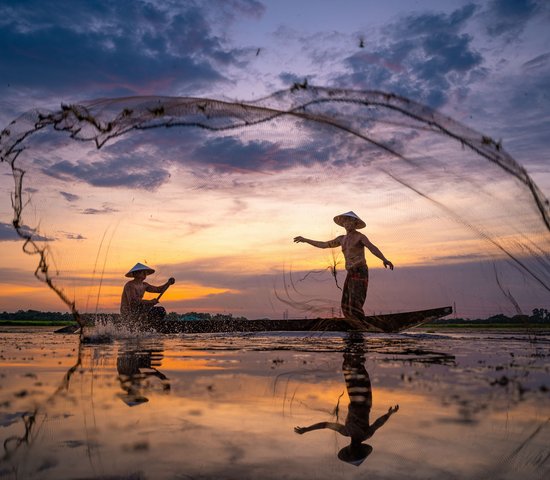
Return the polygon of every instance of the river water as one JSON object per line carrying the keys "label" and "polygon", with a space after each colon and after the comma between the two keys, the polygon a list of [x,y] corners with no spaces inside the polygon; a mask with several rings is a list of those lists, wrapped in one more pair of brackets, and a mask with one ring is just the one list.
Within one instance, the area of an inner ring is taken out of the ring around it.
{"label": "river water", "polygon": [[433,333],[419,330],[411,333],[354,335],[327,333],[222,334],[173,336],[147,335],[138,338],[107,332],[89,332],[81,343],[78,336],[54,334],[54,328],[4,328],[0,336],[0,477],[8,479],[414,479],[550,479],[550,337],[549,333],[470,331]]}

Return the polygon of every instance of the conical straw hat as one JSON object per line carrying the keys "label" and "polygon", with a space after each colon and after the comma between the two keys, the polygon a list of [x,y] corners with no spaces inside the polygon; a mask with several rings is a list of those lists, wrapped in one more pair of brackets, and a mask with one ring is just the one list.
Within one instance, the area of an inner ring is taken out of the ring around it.
{"label": "conical straw hat", "polygon": [[129,406],[131,407],[135,406],[140,405],[149,401],[148,398],[140,395],[132,394],[123,394],[121,393],[117,395],[121,400]]}
{"label": "conical straw hat", "polygon": [[343,221],[347,219],[348,221],[351,217],[355,222],[355,228],[357,229],[361,229],[366,227],[366,223],[357,216],[353,211],[351,211],[335,216],[333,220],[337,224],[343,227]]}
{"label": "conical straw hat", "polygon": [[373,451],[373,447],[367,444],[362,443],[357,446],[353,445],[349,445],[341,449],[338,453],[338,458],[343,461],[352,465],[359,466],[368,456]]}
{"label": "conical straw hat", "polygon": [[149,275],[155,272],[155,270],[143,264],[139,263],[137,263],[130,271],[125,274],[126,277],[132,278],[134,273],[138,271],[146,271],[147,275]]}

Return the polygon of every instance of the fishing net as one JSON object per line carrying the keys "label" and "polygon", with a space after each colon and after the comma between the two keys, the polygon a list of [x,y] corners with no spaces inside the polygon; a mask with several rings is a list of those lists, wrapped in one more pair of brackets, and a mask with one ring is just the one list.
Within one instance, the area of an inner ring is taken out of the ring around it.
{"label": "fishing net", "polygon": [[[163,298],[168,311],[224,313],[251,318],[273,318],[340,315],[340,295],[345,273],[341,249],[323,250],[291,241],[298,235],[317,240],[329,240],[345,232],[331,221],[335,215],[352,210],[368,224],[362,232],[393,262],[396,270],[383,269],[381,260],[367,253],[371,279],[365,309],[366,314],[413,310],[454,304],[458,316],[477,317],[497,313],[530,313],[532,308],[547,306],[550,289],[550,211],[547,199],[520,164],[499,143],[422,104],[384,92],[318,88],[300,84],[254,102],[233,102],[204,98],[142,97],[103,99],[62,106],[58,111],[33,110],[19,117],[0,134],[1,160],[11,167],[11,176],[3,176],[4,191],[12,190],[13,224],[30,258],[10,252],[12,272],[16,264],[35,271],[74,312],[117,311],[125,273],[138,261],[157,268],[149,283],[160,284],[173,275],[177,282]],[[6,220],[10,210],[4,205],[1,214]]]}

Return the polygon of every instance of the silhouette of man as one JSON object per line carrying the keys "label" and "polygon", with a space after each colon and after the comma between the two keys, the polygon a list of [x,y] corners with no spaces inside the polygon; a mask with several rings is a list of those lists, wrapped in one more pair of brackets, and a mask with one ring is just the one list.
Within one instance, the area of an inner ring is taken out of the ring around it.
{"label": "silhouette of man", "polygon": [[[367,294],[369,275],[364,251],[366,247],[374,255],[382,260],[384,267],[393,270],[394,266],[372,242],[363,234],[356,230],[366,227],[366,223],[351,211],[334,217],[334,222],[345,228],[346,234],[329,241],[317,241],[298,236],[294,238],[294,242],[299,243],[303,242],[319,248],[334,248],[340,246],[344,255],[347,274],[343,289],[341,303],[342,313],[350,325],[356,328],[360,328],[364,326],[365,317],[363,309]],[[374,325],[379,329],[386,330],[386,326],[378,323]],[[368,323],[374,324],[375,320]]]}
{"label": "silhouette of man", "polygon": [[170,384],[166,376],[156,368],[160,367],[163,356],[163,352],[162,348],[155,349],[151,348],[143,348],[139,345],[134,345],[128,344],[118,352],[117,361],[117,366],[118,378],[122,389],[125,393],[118,396],[130,407],[142,404],[149,401],[141,392],[151,387],[148,381],[149,377],[156,377],[160,379],[162,383],[162,389],[165,393],[170,390]]}
{"label": "silhouette of man", "polygon": [[384,425],[391,416],[399,410],[398,404],[389,408],[387,412],[371,424],[369,419],[372,406],[372,391],[370,379],[365,367],[365,360],[362,335],[350,334],[346,339],[346,346],[342,368],[349,400],[348,413],[344,424],[336,422],[321,422],[305,427],[295,427],[294,431],[299,434],[303,434],[315,430],[328,428],[337,432],[342,435],[350,438],[350,444],[339,451],[338,458],[343,461],[358,466],[362,463],[373,450],[372,446],[362,443],[374,435],[378,429]]}

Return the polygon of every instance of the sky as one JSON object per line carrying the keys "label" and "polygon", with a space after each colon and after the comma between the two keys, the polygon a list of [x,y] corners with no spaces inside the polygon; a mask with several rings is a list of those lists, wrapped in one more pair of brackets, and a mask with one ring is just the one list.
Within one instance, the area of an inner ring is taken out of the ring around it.
{"label": "sky", "polygon": [[[317,314],[338,313],[340,293],[330,274],[330,265],[338,263],[340,287],[344,278],[341,253],[292,244],[295,234],[325,241],[341,233],[331,217],[352,209],[367,220],[367,236],[397,265],[393,273],[383,269],[380,260],[368,255],[371,277],[366,312],[400,311],[454,304],[458,314],[471,317],[530,310],[539,306],[550,308],[548,290],[533,285],[517,272],[517,265],[465,225],[482,225],[489,238],[512,244],[520,234],[547,255],[548,236],[533,219],[529,195],[504,175],[470,157],[463,161],[459,147],[426,138],[413,129],[372,129],[418,159],[429,150],[422,174],[391,166],[391,173],[437,195],[438,201],[461,217],[439,210],[382,174],[386,160],[373,149],[359,147],[344,136],[292,122],[219,135],[188,129],[159,130],[121,137],[97,151],[93,145],[40,134],[21,159],[26,170],[24,223],[47,247],[58,282],[81,311],[117,311],[125,274],[138,260],[157,269],[150,283],[161,283],[173,275],[177,281],[162,299],[168,311],[207,311],[255,317],[312,316],[306,306],[318,305]],[[196,97],[238,102],[256,101],[298,83],[332,88],[387,91],[424,104],[498,141],[531,176],[547,199],[550,195],[550,42],[550,6],[544,1],[284,1],[5,1],[0,1],[0,124],[4,127],[30,109],[55,110],[61,105],[102,98],[146,96]],[[15,187],[8,164],[1,164],[0,247],[4,268],[0,273],[0,310],[65,310],[65,306],[33,276],[37,258],[25,254],[12,229],[11,195]],[[550,284],[548,270],[542,269],[543,283]],[[360,161],[359,152],[374,160]]]}

